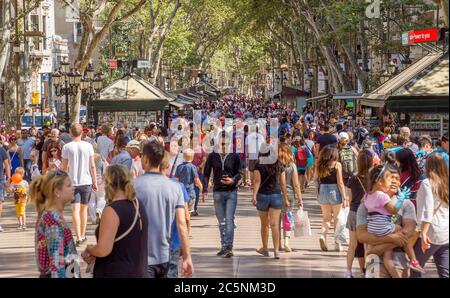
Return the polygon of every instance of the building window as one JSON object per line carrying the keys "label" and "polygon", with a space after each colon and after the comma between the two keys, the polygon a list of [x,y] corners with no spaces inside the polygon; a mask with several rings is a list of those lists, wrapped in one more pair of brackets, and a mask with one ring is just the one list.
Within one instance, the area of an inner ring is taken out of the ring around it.
{"label": "building window", "polygon": [[43,50],[46,50],[47,48],[47,39],[46,20],[46,16],[44,16],[46,15],[42,16],[42,32],[43,32],[45,37],[43,39]]}
{"label": "building window", "polygon": [[81,22],[75,22],[77,23],[73,23],[75,24],[74,41],[75,42],[80,42],[82,34],[83,31]]}

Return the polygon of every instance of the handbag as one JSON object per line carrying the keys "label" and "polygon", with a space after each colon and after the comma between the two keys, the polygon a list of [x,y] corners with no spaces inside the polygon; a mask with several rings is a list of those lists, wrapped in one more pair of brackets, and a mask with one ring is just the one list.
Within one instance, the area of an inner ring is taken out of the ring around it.
{"label": "handbag", "polygon": [[[138,218],[140,218],[139,209],[139,202],[136,198],[133,202],[133,205],[135,205],[136,211],[136,213],[133,222],[130,226],[124,233],[119,236],[115,238],[114,243],[115,243],[121,240],[127,236],[134,228],[136,224]],[[95,258],[94,261],[87,265],[86,272],[87,276],[85,277],[92,277],[95,265]]]}
{"label": "handbag", "polygon": [[335,233],[335,240],[337,243],[344,244],[349,244],[349,232],[346,226],[349,209],[350,208],[342,208],[339,213],[337,217],[337,221]]}
{"label": "handbag", "polygon": [[293,215],[291,211],[288,211],[284,213],[283,218],[283,231],[288,232],[292,230],[295,226],[295,223]]}
{"label": "handbag", "polygon": [[300,208],[295,214],[295,219],[294,236],[297,237],[310,236],[312,235],[310,222],[308,214],[309,213],[302,208]]}

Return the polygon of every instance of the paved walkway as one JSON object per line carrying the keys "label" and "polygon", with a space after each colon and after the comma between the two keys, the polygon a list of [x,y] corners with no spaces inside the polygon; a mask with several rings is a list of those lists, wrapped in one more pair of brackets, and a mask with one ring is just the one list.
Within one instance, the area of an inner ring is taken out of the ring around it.
{"label": "paved walkway", "polygon": [[[309,212],[313,235],[310,237],[292,238],[290,245],[294,252],[288,253],[282,253],[280,260],[276,260],[272,257],[266,258],[259,255],[254,250],[261,246],[260,233],[260,225],[256,210],[251,203],[251,194],[248,189],[242,189],[239,194],[239,202],[236,214],[235,247],[234,251],[235,257],[228,259],[215,256],[220,246],[219,235],[213,207],[211,194],[206,203],[199,207],[200,216],[192,218],[191,243],[195,273],[194,277],[237,277],[241,278],[256,277],[262,278],[277,277],[345,277],[346,267],[346,252],[331,251],[327,252],[322,252],[319,247],[319,236],[321,225],[321,211],[311,188],[304,195],[305,209]],[[37,277],[37,272],[34,255],[34,229],[30,228],[25,231],[16,231],[17,223],[15,217],[14,205],[9,201],[4,204],[4,211],[0,221],[6,232],[0,233],[0,277]],[[36,221],[36,215],[32,206],[28,206],[28,218],[29,228]],[[89,224],[87,236],[89,240],[88,244],[94,243],[95,239],[93,233],[95,225]],[[428,265],[429,272],[426,276],[431,277],[437,276],[433,267]],[[67,221],[71,222],[70,206],[67,207],[65,215]],[[331,233],[328,240],[330,250],[334,248]],[[354,265],[355,273],[359,271],[356,259]],[[84,245],[78,249],[80,254],[84,249]],[[268,245],[272,249],[271,237]],[[82,264],[82,268],[86,265]]]}

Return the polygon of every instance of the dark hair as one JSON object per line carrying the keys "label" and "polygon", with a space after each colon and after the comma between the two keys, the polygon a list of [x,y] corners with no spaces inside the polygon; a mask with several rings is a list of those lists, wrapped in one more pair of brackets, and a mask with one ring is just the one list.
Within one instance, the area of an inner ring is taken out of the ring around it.
{"label": "dark hair", "polygon": [[330,128],[328,124],[324,124],[322,127],[324,132],[325,131],[326,132],[330,130]]}
{"label": "dark hair", "polygon": [[337,124],[336,126],[336,130],[339,131],[343,129],[343,125],[341,124]]}
{"label": "dark hair", "polygon": [[152,123],[149,125],[149,130],[153,130],[156,126],[156,124]]}
{"label": "dark hair", "polygon": [[402,146],[404,143],[409,142],[407,141],[409,140],[404,137],[399,135],[397,139],[396,144]]}
{"label": "dark hair", "polygon": [[158,142],[146,142],[143,148],[143,156],[147,157],[152,167],[159,167],[164,157],[164,149],[163,145]]}
{"label": "dark hair", "polygon": [[381,179],[384,177],[384,173],[387,171],[401,175],[401,171],[400,170],[395,163],[395,159],[393,159],[391,154],[387,154],[389,155],[386,155],[386,162],[382,165],[377,166],[371,169],[369,174],[370,184],[370,188],[373,189],[374,185]]}
{"label": "dark hair", "polygon": [[372,168],[373,164],[373,157],[372,153],[368,150],[364,149],[366,150],[362,150],[358,156],[357,163],[357,174],[359,178],[368,178],[370,169]]}
{"label": "dark hair", "polygon": [[116,141],[116,147],[120,149],[121,148],[125,148],[127,144],[125,137],[122,135],[118,135],[118,137]]}
{"label": "dark hair", "polygon": [[420,170],[415,156],[413,152],[409,149],[402,149],[398,151],[397,151],[395,156],[397,161],[399,162],[401,170],[403,171],[407,171],[413,180],[414,181],[418,181],[420,178]]}

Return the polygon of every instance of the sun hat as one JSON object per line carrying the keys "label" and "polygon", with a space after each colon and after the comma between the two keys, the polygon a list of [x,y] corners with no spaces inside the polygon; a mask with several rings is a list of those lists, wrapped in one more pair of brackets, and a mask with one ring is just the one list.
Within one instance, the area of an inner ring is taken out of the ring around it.
{"label": "sun hat", "polygon": [[140,150],[141,148],[140,149],[140,144],[139,142],[135,140],[131,140],[126,146],[126,148],[132,148]]}

